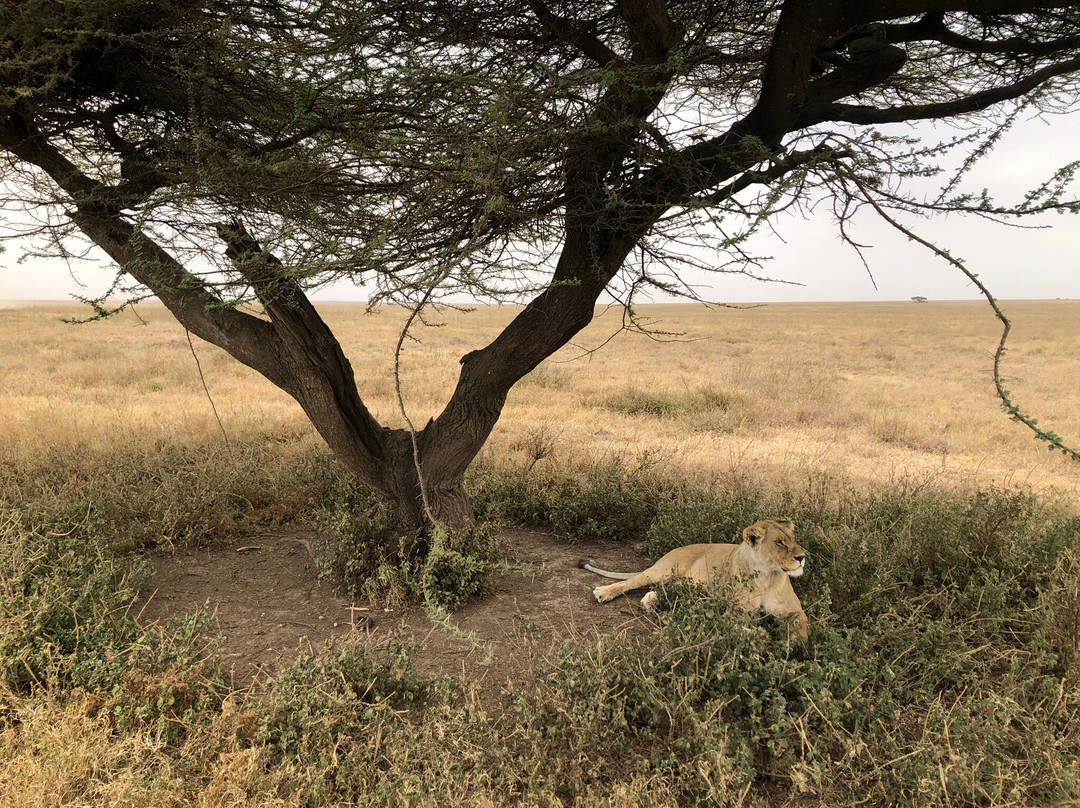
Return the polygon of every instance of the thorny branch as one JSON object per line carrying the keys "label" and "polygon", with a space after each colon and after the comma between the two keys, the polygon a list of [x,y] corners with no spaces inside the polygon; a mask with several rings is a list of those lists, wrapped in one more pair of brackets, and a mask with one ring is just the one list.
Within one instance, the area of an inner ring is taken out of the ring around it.
{"label": "thorny branch", "polygon": [[993,360],[993,381],[997,395],[1004,409],[1012,419],[1025,425],[1033,432],[1036,439],[1046,443],[1051,451],[1059,451],[1074,461],[1080,462],[1080,453],[1065,444],[1062,437],[1051,431],[1039,428],[1037,419],[1022,411],[1012,398],[1012,394],[1005,387],[1001,372],[1001,365],[1006,352],[1006,345],[1012,326],[1010,321],[989,289],[962,261],[945,250],[919,236],[886,212],[869,189],[856,178],[851,178],[862,193],[867,203],[888,224],[911,240],[929,250],[959,270],[978,290],[985,298],[1003,327]]}

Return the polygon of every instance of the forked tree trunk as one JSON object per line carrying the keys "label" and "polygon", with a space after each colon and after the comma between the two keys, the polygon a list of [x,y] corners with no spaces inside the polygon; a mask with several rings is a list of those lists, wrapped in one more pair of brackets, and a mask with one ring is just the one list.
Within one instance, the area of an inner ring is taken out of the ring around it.
{"label": "forked tree trunk", "polygon": [[281,343],[275,360],[287,370],[291,383],[284,387],[300,404],[308,418],[335,455],[366,489],[392,508],[392,522],[402,533],[423,534],[438,524],[453,530],[473,525],[475,515],[464,489],[464,472],[482,446],[501,409],[501,398],[486,426],[478,425],[474,413],[467,418],[474,428],[440,429],[433,420],[413,437],[409,431],[384,427],[375,420],[360,399],[350,362],[313,307],[301,293],[289,299],[263,303]]}
{"label": "forked tree trunk", "polygon": [[[475,521],[475,513],[464,487],[464,474],[446,474],[443,470],[421,461],[419,475],[412,438],[406,430],[388,430],[384,437],[385,456],[381,463],[380,481],[369,488],[394,509],[396,523],[405,531],[422,531],[436,525],[441,525],[453,530],[470,527]],[[418,447],[423,445],[424,434],[417,434]],[[353,470],[363,480],[364,470]],[[423,493],[420,481],[421,473],[423,477]]]}
{"label": "forked tree trunk", "polygon": [[[476,517],[463,484],[467,469],[486,442],[500,416],[508,394],[514,384],[569,341],[591,322],[597,297],[628,254],[634,241],[631,236],[606,242],[602,254],[583,232],[569,236],[556,271],[556,282],[524,308],[489,346],[462,356],[458,385],[444,410],[415,435],[416,445],[408,431],[371,427],[368,441],[361,440],[353,418],[342,418],[339,410],[304,405],[306,411],[329,445],[355,474],[383,499],[393,504],[401,526],[406,529],[423,529],[439,523],[453,530],[471,525]],[[343,387],[352,385],[351,370],[342,355],[339,368],[349,371],[339,379]],[[334,408],[337,395],[323,403]],[[423,496],[420,487],[420,475],[423,479]]]}

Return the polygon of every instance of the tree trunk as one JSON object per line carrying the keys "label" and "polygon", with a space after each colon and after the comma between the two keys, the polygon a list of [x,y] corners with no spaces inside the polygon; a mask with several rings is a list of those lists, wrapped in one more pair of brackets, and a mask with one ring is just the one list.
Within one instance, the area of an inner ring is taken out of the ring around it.
{"label": "tree trunk", "polygon": [[[453,530],[470,527],[475,523],[475,514],[464,488],[464,475],[424,461],[423,447],[425,443],[425,432],[418,433],[417,439],[424,485],[422,494],[412,436],[405,430],[387,430],[383,436],[384,457],[380,464],[379,480],[371,489],[394,509],[396,523],[405,531],[425,531],[438,524]],[[354,470],[363,479],[365,470]]]}

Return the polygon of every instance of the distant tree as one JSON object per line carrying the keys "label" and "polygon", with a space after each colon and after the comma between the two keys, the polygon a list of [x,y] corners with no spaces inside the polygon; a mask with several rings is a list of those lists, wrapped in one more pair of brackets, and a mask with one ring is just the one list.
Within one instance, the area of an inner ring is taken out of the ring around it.
{"label": "distant tree", "polygon": [[912,296],[911,300],[918,303],[922,303],[927,302],[927,298],[923,296]]}
{"label": "distant tree", "polygon": [[[372,492],[394,504],[402,527],[467,524],[473,518],[462,476],[492,430],[512,386],[588,324],[605,290],[627,304],[647,286],[693,295],[679,269],[697,263],[719,271],[755,271],[743,241],[780,209],[831,198],[840,231],[855,209],[870,207],[902,229],[894,213],[972,210],[992,217],[1066,207],[1067,168],[1011,208],[957,191],[959,178],[1023,109],[1056,113],[1076,106],[1080,47],[1079,3],[937,0],[737,2],[733,0],[478,0],[468,3],[433,0],[0,0],[0,148],[4,153],[4,206],[15,235],[46,236],[57,254],[77,254],[88,239],[118,264],[117,294],[158,297],[187,329],[230,353],[294,397],[337,456]],[[462,357],[458,385],[442,412],[416,431],[385,428],[364,406],[364,382],[306,295],[313,288],[342,277],[369,284],[379,300],[405,303],[415,312],[453,292],[529,302],[495,340]],[[905,196],[905,181],[927,176],[948,145],[967,144],[971,156],[931,202]],[[949,143],[920,143],[883,125],[941,119],[968,126]]]}

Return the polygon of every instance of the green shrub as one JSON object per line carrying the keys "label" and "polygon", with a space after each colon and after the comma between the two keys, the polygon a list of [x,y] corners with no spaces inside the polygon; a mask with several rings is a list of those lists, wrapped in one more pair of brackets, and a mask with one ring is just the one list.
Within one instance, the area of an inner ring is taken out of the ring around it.
{"label": "green shrub", "polygon": [[[615,643],[598,636],[565,651],[543,680],[552,688],[518,710],[546,716],[534,729],[583,764],[558,775],[579,795],[598,785],[589,771],[618,771],[610,785],[659,781],[672,804],[734,803],[748,793],[763,798],[794,786],[807,802],[829,804],[936,805],[1070,804],[1080,798],[1080,652],[1080,519],[1024,491],[941,492],[910,484],[862,491],[818,479],[800,491],[763,493],[737,480],[696,487],[651,474],[628,477],[607,473],[604,481],[619,492],[593,515],[615,525],[631,514],[652,511],[642,548],[654,558],[674,547],[701,541],[737,541],[742,528],[761,517],[790,516],[811,556],[808,573],[795,584],[811,618],[809,647],[787,644],[786,627],[771,618],[751,621],[686,584],[667,589],[669,611],[659,635]],[[484,499],[503,513],[553,528],[559,513],[584,512],[592,498],[586,486],[596,467],[550,465],[542,470],[477,480]],[[601,523],[587,533],[609,537],[620,535]],[[640,511],[624,485],[650,505]],[[557,786],[541,777],[540,793]]]}
{"label": "green shrub", "polygon": [[1053,653],[1043,653],[1029,623],[1054,622],[1037,597],[1028,597],[1027,611],[986,624],[981,618],[945,623],[918,598],[909,609],[884,612],[856,629],[843,624],[826,600],[815,604],[809,646],[788,642],[786,626],[770,617],[750,619],[700,587],[682,583],[666,586],[659,605],[666,610],[663,627],[655,635],[616,644],[597,639],[567,650],[557,662],[545,714],[561,716],[546,731],[579,742],[569,751],[596,760],[621,760],[631,775],[663,772],[664,783],[679,804],[727,804],[749,789],[762,796],[792,788],[813,804],[856,805],[869,798],[878,805],[999,804],[1026,799],[1036,804],[1070,804],[1080,797],[1080,729],[1073,720],[1080,705],[1080,677],[1075,669],[1062,679]]}
{"label": "green shrub", "polygon": [[28,692],[36,686],[51,685],[99,690],[113,683],[124,663],[117,658],[120,651],[138,640],[141,634],[128,612],[146,575],[144,566],[136,562],[116,559],[94,544],[67,536],[43,535],[22,527],[14,518],[0,516],[0,566],[4,571],[0,599],[0,679],[5,687],[16,692]]}
{"label": "green shrub", "polygon": [[[462,680],[417,674],[417,649],[386,638],[355,636],[322,655],[309,655],[252,695],[229,692],[205,620],[195,616],[150,633],[138,629],[129,609],[145,573],[136,558],[121,559],[91,519],[70,533],[34,525],[30,509],[0,516],[0,730],[18,734],[10,699],[71,699],[106,715],[114,738],[153,735],[183,782],[176,804],[237,800],[236,804],[362,805],[656,805],[957,806],[1070,805],[1080,800],[1080,519],[1057,504],[1021,491],[947,492],[900,484],[885,490],[857,490],[815,478],[801,490],[763,492],[741,481],[720,480],[698,487],[663,476],[646,463],[547,461],[526,468],[480,464],[470,482],[486,514],[521,515],[570,535],[643,539],[651,555],[692,541],[729,541],[757,517],[790,516],[811,556],[807,574],[794,583],[811,619],[809,643],[790,641],[785,623],[732,610],[721,595],[683,582],[663,588],[659,627],[572,636],[518,670],[504,705]],[[382,538],[390,518],[360,497],[344,475],[329,474],[319,484],[327,494],[323,518],[355,552],[340,561],[342,572],[443,609],[481,592],[495,558],[491,529],[431,537],[415,564],[394,563]]]}
{"label": "green shrub", "polygon": [[460,530],[450,533],[440,530],[433,537],[430,551],[420,567],[420,591],[431,605],[451,610],[467,601],[490,591],[490,578],[494,563],[505,558],[507,549],[500,542],[496,526],[490,523],[477,526],[469,530]]}
{"label": "green shrub", "polygon": [[618,459],[572,461],[564,465],[557,463],[493,466],[489,458],[482,456],[474,465],[467,482],[477,511],[485,518],[512,523],[544,527],[567,539],[637,541],[643,536],[655,511],[661,493],[647,456],[634,466],[629,466]]}
{"label": "green shrub", "polygon": [[208,620],[195,615],[164,632],[142,629],[134,619],[139,588],[147,580],[146,566],[134,558],[116,558],[99,542],[38,533],[21,528],[13,519],[0,520],[0,564],[6,573],[0,593],[0,691],[26,695],[42,692],[77,690],[92,695],[98,705],[106,708],[120,728],[150,728],[166,741],[179,742],[194,714],[218,702],[225,689],[223,669],[211,643],[207,641]]}
{"label": "green shrub", "polygon": [[279,755],[314,761],[338,748],[343,736],[361,743],[376,732],[387,716],[410,708],[422,708],[438,691],[431,680],[417,674],[414,661],[415,646],[387,641],[371,643],[354,634],[323,654],[304,656],[285,671],[267,699],[257,740],[268,745]]}
{"label": "green shrub", "polygon": [[827,580],[836,610],[850,620],[857,620],[911,599],[912,591],[963,591],[973,584],[1003,574],[1008,591],[1001,595],[1003,610],[1014,607],[1019,597],[1027,597],[1044,585],[1066,551],[1077,546],[1080,519],[1061,514],[1051,503],[1040,503],[1031,493],[1012,491],[983,491],[968,495],[898,489],[892,491],[854,494],[832,515],[819,516],[819,524],[807,526],[812,563],[806,585],[812,588]]}
{"label": "green shrub", "polygon": [[673,418],[681,416],[699,417],[714,412],[723,413],[744,403],[743,398],[709,385],[695,390],[687,390],[682,393],[648,391],[632,386],[609,394],[598,400],[598,405],[609,411],[627,415],[641,415],[662,418]]}
{"label": "green shrub", "polygon": [[781,518],[787,514],[769,513],[760,491],[740,480],[733,480],[723,489],[716,486],[709,490],[680,485],[659,501],[656,512],[650,523],[641,550],[654,559],[678,547],[698,543],[736,543],[741,541],[742,530],[761,518]]}
{"label": "green shrub", "polygon": [[612,393],[603,398],[600,403],[602,407],[613,412],[629,415],[644,415],[656,417],[672,417],[687,411],[689,403],[678,395],[643,391],[637,388],[630,388],[619,392]]}
{"label": "green shrub", "polygon": [[206,719],[219,713],[224,699],[230,690],[216,639],[216,626],[203,614],[190,614],[159,631],[145,631],[127,647],[119,646],[117,656],[123,667],[113,672],[114,682],[105,704],[117,728],[122,731],[151,730],[155,736],[176,747],[192,736],[198,736]]}
{"label": "green shrub", "polygon": [[367,599],[394,602],[421,601],[437,609],[452,609],[488,590],[490,575],[496,563],[506,556],[494,524],[479,524],[469,529],[448,533],[440,529],[431,536],[404,532],[394,522],[392,509],[369,498],[351,479],[338,480],[333,499],[314,513],[324,532],[319,553],[322,567],[335,583],[348,592]]}

